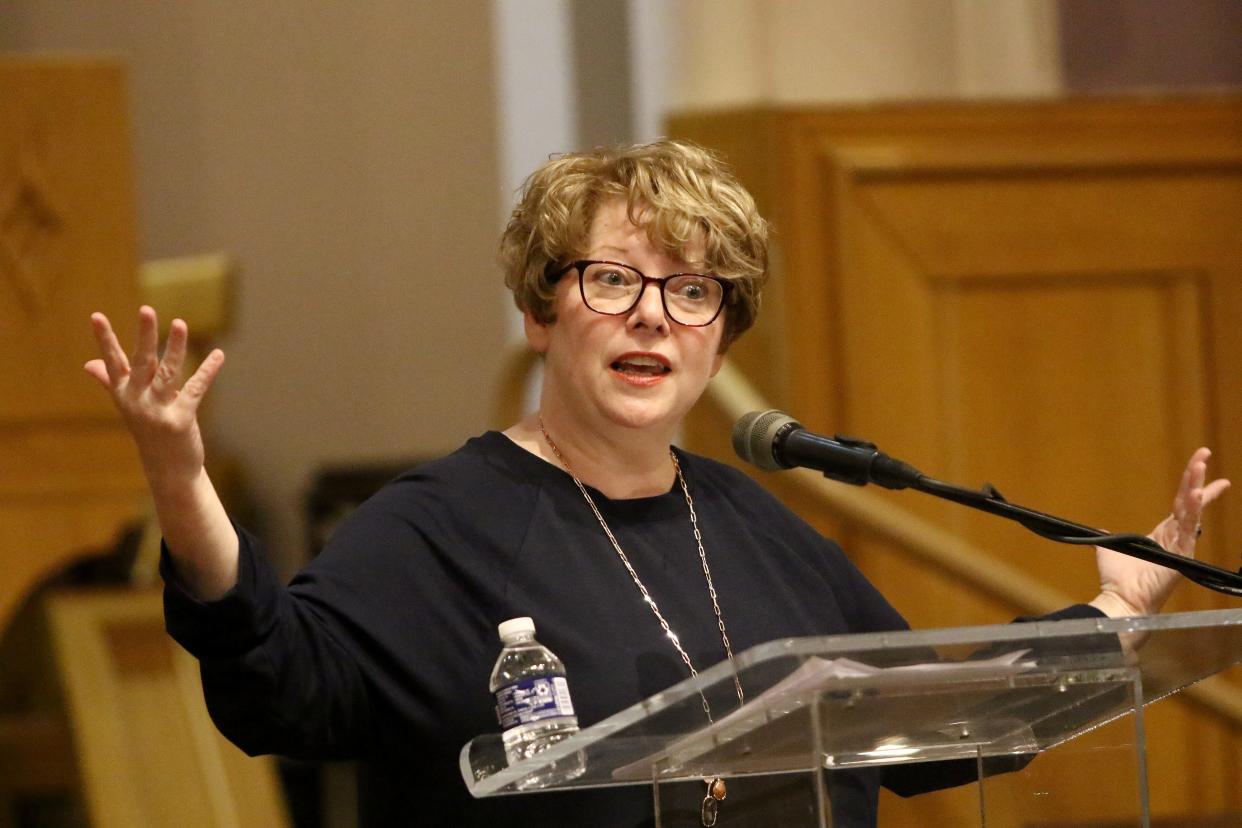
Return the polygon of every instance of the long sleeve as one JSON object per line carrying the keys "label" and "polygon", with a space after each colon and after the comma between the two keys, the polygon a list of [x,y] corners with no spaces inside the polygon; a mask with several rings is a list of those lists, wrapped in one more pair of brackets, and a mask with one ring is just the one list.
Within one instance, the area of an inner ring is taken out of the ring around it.
{"label": "long sleeve", "polygon": [[503,510],[492,510],[496,522],[481,530],[453,513],[453,503],[463,500],[455,484],[429,485],[425,475],[412,475],[391,484],[355,512],[336,532],[323,551],[286,587],[278,582],[257,539],[240,528],[241,556],[238,585],[218,601],[202,604],[184,592],[167,556],[164,560],[166,624],[173,637],[200,660],[207,706],[220,730],[247,752],[325,758],[399,756],[434,743],[446,752],[459,749],[464,740],[495,726],[485,683],[492,661],[497,599],[504,587],[505,537],[523,533],[520,516],[515,527]]}
{"label": "long sleeve", "polygon": [[165,613],[168,632],[199,660],[208,708],[215,724],[229,739],[250,754],[275,753],[327,757],[357,755],[363,748],[371,729],[371,707],[356,662],[308,607],[292,598],[280,584],[256,538],[239,528],[241,554],[238,584],[219,600],[207,603],[196,600],[181,587],[166,549],[160,565],[165,581]]}

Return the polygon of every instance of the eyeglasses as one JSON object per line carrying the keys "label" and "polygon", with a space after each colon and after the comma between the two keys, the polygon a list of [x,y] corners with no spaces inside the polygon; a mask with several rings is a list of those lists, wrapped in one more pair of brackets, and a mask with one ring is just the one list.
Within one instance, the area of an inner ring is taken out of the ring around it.
{"label": "eyeglasses", "polygon": [[648,277],[635,268],[618,262],[594,260],[578,260],[550,273],[548,279],[553,284],[571,270],[577,270],[581,296],[587,307],[595,312],[606,315],[624,315],[636,306],[648,284],[658,284],[665,313],[674,321],[684,326],[699,327],[711,324],[719,314],[733,284],[714,276],[695,273],[678,273],[663,277]]}

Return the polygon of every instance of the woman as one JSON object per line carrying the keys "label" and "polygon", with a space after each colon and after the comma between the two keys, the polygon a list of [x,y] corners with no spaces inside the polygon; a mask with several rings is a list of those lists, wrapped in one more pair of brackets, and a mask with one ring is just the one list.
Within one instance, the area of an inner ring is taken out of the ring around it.
{"label": "woman", "polygon": [[[153,310],[140,310],[137,347],[128,359],[102,314],[91,317],[102,355],[85,368],[110,391],[138,446],[167,544],[163,565],[169,631],[201,660],[208,705],[220,729],[247,751],[327,758],[357,757],[372,764],[360,801],[369,824],[451,824],[639,825],[651,822],[650,794],[642,788],[471,801],[457,775],[456,755],[464,741],[497,728],[486,681],[499,648],[495,624],[512,616],[533,615],[542,640],[565,660],[579,717],[586,726],[747,647],[780,637],[905,628],[905,622],[840,552],[743,475],[723,465],[670,448],[680,423],[720,365],[725,349],[753,323],[767,269],[767,230],[750,197],[717,158],[690,144],[668,142],[558,157],[533,173],[501,241],[502,264],[525,320],[526,339],[546,360],[539,410],[505,431],[474,438],[452,455],[408,472],[366,503],[287,589],[276,581],[255,539],[229,521],[206,475],[195,411],[224,362],[217,350],[181,386],[187,327],[175,320],[161,359]],[[1155,613],[1175,582],[1170,571],[1101,551],[1101,595],[1056,617]],[[1229,484],[1205,482],[1206,448],[1192,455],[1169,517],[1152,534],[1165,547],[1192,555],[1199,512]],[[878,784],[904,784],[873,771],[835,772],[829,781],[835,825],[874,825]],[[740,781],[719,824],[728,825],[744,800],[798,802],[782,784]],[[684,807],[688,824],[698,824],[700,785]],[[763,824],[795,824],[767,808]]]}

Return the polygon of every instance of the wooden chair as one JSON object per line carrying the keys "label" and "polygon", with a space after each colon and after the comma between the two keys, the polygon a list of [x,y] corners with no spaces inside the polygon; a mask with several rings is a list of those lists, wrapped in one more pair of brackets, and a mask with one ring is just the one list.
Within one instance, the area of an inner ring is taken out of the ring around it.
{"label": "wooden chair", "polygon": [[123,589],[103,592],[60,592],[48,598],[46,609],[56,662],[70,719],[81,779],[81,787],[92,826],[178,826],[189,828],[244,828],[288,825],[286,809],[272,760],[247,757],[218,733],[205,710],[196,660],[178,647],[164,632],[161,599],[157,591]]}

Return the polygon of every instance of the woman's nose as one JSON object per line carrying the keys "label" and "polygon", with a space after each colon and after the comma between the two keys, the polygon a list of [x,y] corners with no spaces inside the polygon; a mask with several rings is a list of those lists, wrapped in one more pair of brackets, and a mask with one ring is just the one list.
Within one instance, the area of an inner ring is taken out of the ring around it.
{"label": "woman's nose", "polygon": [[627,325],[631,327],[642,326],[664,332],[668,330],[669,321],[665,313],[662,294],[662,284],[652,281],[644,284],[640,290],[640,294],[636,303],[631,310],[627,319]]}

